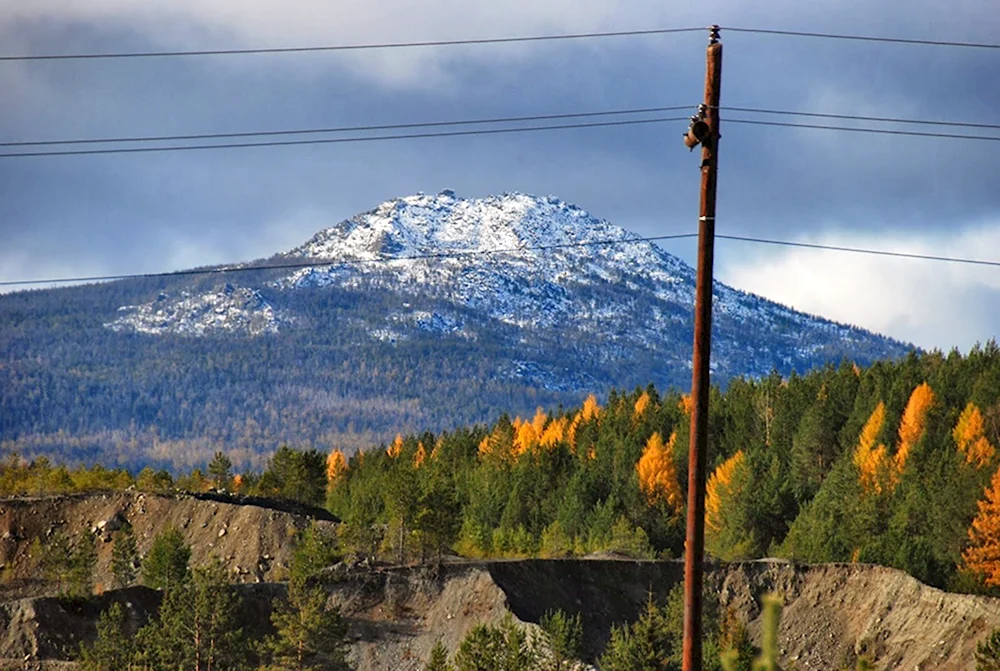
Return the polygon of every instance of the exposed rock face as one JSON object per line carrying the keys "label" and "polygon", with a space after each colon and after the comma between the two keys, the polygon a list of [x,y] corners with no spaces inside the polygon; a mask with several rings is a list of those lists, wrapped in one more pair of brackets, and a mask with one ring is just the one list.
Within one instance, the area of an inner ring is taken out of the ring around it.
{"label": "exposed rock face", "polygon": [[[80,534],[92,534],[97,540],[98,558],[94,584],[100,592],[113,586],[111,559],[114,531],[126,523],[132,525],[140,555],[147,552],[156,535],[170,525],[179,529],[192,549],[191,565],[201,565],[211,557],[218,558],[239,583],[273,582],[284,578],[290,557],[292,539],[297,530],[305,527],[310,519],[309,510],[276,504],[283,509],[199,499],[192,496],[162,496],[137,492],[121,492],[106,494],[50,497],[35,499],[19,498],[0,500],[0,563],[5,569],[5,580],[0,585],[0,599],[53,594],[52,588],[43,584],[35,570],[37,558],[29,556],[33,538],[45,539],[58,529],[75,539]],[[327,511],[315,511],[320,525],[335,525]]]}
{"label": "exposed rock face", "polygon": [[[135,529],[141,553],[147,550],[154,536],[170,523],[180,529],[193,547],[192,565],[202,564],[213,555],[223,560],[241,585],[246,627],[258,637],[266,634],[272,600],[285,592],[279,581],[290,557],[292,535],[309,521],[307,516],[258,506],[128,492],[115,494],[0,501],[0,561],[5,564],[7,580],[0,588],[0,668],[23,668],[25,658],[38,668],[73,668],[69,661],[81,642],[94,636],[97,615],[115,600],[125,604],[133,626],[140,626],[158,606],[158,593],[141,587],[110,591],[81,604],[41,595],[52,590],[31,573],[30,539],[61,527],[68,535],[93,534],[100,539],[114,535],[111,528],[126,521]],[[636,620],[650,593],[661,602],[682,579],[683,567],[678,561],[649,562],[597,558],[591,559],[476,562],[454,561],[437,568],[421,567],[338,566],[321,575],[330,593],[330,604],[340,607],[350,626],[350,658],[357,671],[420,671],[439,638],[452,652],[475,624],[499,622],[508,613],[525,626],[533,628],[546,611],[557,609],[582,615],[586,656],[593,660],[605,646],[611,625]],[[878,669],[973,669],[975,645],[1000,624],[1000,600],[947,593],[924,585],[901,571],[863,564],[802,565],[766,560],[710,566],[705,583],[713,599],[745,621],[752,636],[759,636],[760,598],[771,591],[783,595],[785,605],[778,639],[784,668],[823,670],[851,667],[858,654],[873,654]],[[110,542],[99,542],[98,583],[111,585]]]}

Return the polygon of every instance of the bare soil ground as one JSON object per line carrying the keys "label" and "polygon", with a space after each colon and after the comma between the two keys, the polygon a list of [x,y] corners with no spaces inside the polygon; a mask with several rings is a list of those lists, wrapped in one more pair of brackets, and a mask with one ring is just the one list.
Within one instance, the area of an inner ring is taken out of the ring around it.
{"label": "bare soil ground", "polygon": [[[454,560],[437,567],[341,567],[327,573],[331,604],[339,607],[348,620],[352,663],[358,671],[417,671],[423,668],[437,639],[453,651],[475,624],[500,622],[507,613],[531,629],[550,608],[582,614],[586,655],[592,660],[603,648],[612,624],[635,620],[650,594],[661,601],[683,577],[680,562],[645,562],[608,558],[588,559],[473,562]],[[142,553],[167,523],[180,528],[194,549],[192,563],[198,565],[213,555],[223,559],[242,586],[247,624],[261,637],[266,632],[271,599],[284,591],[279,582],[289,560],[293,533],[308,522],[307,516],[251,505],[123,493],[82,497],[0,501],[0,560],[4,565],[5,584],[0,585],[0,669],[72,669],[68,661],[80,642],[93,636],[97,614],[115,599],[127,605],[136,624],[144,621],[157,605],[157,594],[143,588],[108,591],[84,603],[69,603],[51,596],[53,589],[32,573],[34,559],[27,554],[32,539],[60,526],[71,535],[88,532],[105,539],[110,521],[123,516],[134,526]],[[972,669],[975,644],[1000,624],[1000,600],[946,593],[922,584],[901,571],[862,564],[801,565],[767,560],[711,565],[705,585],[721,608],[730,608],[747,623],[752,636],[759,636],[760,598],[769,591],[782,594],[785,604],[779,637],[783,668],[802,671],[850,668],[860,653],[873,655],[879,669]],[[110,585],[110,542],[99,542],[98,583]]]}
{"label": "bare soil ground", "polygon": [[[256,505],[244,505],[201,499],[190,496],[163,496],[133,492],[119,492],[106,494],[2,499],[0,506],[0,600],[54,594],[57,586],[44,584],[37,572],[37,557],[31,557],[30,546],[34,538],[47,539],[58,529],[75,539],[85,533],[97,538],[98,558],[95,586],[98,593],[112,587],[111,555],[113,531],[125,522],[132,525],[140,554],[147,552],[155,536],[169,526],[178,528],[192,547],[192,565],[204,564],[211,556],[220,559],[240,583],[278,581],[284,579],[290,557],[291,541],[296,531],[309,523],[309,516]],[[323,525],[335,525],[329,521],[318,521]]]}

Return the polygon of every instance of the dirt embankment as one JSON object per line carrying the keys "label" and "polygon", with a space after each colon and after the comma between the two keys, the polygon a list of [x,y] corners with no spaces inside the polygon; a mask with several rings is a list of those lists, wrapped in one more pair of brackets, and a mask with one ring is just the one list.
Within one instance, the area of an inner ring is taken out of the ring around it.
{"label": "dirt embankment", "polygon": [[[185,496],[163,496],[133,492],[35,498],[0,499],[0,600],[52,594],[54,586],[45,584],[37,573],[37,558],[30,555],[31,542],[38,537],[43,542],[59,529],[75,540],[83,533],[95,536],[99,553],[94,585],[99,593],[112,587],[111,555],[114,532],[126,523],[132,525],[140,555],[145,555],[156,536],[169,525],[178,528],[192,548],[191,564],[197,566],[216,556],[232,572],[237,582],[271,582],[284,579],[290,557],[292,536],[310,521],[307,515],[255,505],[245,505]],[[318,524],[333,525],[333,521],[321,520]]]}
{"label": "dirt embankment", "polygon": [[[437,575],[426,569],[396,569],[353,578],[333,588],[333,599],[351,619],[352,660],[359,671],[416,671],[422,668],[438,638],[453,652],[467,632],[478,622],[499,622],[508,611],[523,623],[536,624],[545,610],[558,609],[582,615],[587,656],[592,659],[603,650],[612,624],[636,620],[650,593],[661,601],[682,578],[681,563],[585,560],[535,560],[445,565]],[[974,668],[975,644],[1000,624],[1000,600],[946,593],[922,584],[901,571],[868,565],[798,566],[777,560],[716,565],[706,577],[706,585],[723,609],[731,608],[748,626],[753,638],[759,637],[760,597],[773,591],[783,595],[785,603],[779,636],[783,669],[832,671],[853,666],[859,654],[871,654],[879,669],[927,669],[962,670]]]}
{"label": "dirt embankment", "polygon": [[[125,604],[136,627],[155,610],[159,595],[144,588],[108,591],[81,605],[50,597],[52,590],[35,575],[29,549],[33,537],[46,538],[59,527],[71,536],[86,533],[98,536],[99,558],[96,583],[110,586],[111,528],[124,520],[133,525],[142,554],[167,524],[178,527],[193,547],[193,566],[218,556],[242,584],[246,626],[260,636],[267,632],[271,600],[284,591],[280,584],[290,559],[291,537],[308,522],[307,516],[263,507],[181,497],[163,497],[130,493],[0,502],[0,557],[6,581],[0,587],[0,668],[73,668],[67,661],[82,641],[94,636],[97,614],[115,600]],[[439,638],[453,652],[471,628],[481,622],[497,623],[508,613],[531,628],[548,609],[582,614],[586,655],[592,660],[603,648],[613,624],[635,620],[650,594],[661,602],[683,578],[680,562],[642,562],[608,559],[448,562],[438,569],[425,567],[336,570],[329,573],[330,602],[339,606],[350,624],[351,660],[358,671],[419,671]],[[828,671],[850,667],[859,654],[872,654],[881,669],[971,669],[976,643],[1000,624],[1000,600],[944,593],[895,570],[863,564],[799,566],[777,560],[711,565],[705,584],[721,609],[732,609],[758,637],[761,596],[770,592],[780,593],[786,602],[778,637],[784,669]]]}

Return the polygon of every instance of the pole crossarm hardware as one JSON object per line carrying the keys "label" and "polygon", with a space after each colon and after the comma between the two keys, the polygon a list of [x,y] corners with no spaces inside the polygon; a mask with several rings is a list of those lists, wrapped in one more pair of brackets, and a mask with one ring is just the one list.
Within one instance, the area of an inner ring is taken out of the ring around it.
{"label": "pole crossarm hardware", "polygon": [[716,194],[722,59],[719,25],[709,27],[709,44],[707,49],[704,100],[684,137],[684,143],[692,151],[699,143],[702,147],[699,234],[691,392],[693,402],[689,454],[689,472],[685,559],[683,671],[702,671],[704,540],[704,512],[709,391],[710,353]]}

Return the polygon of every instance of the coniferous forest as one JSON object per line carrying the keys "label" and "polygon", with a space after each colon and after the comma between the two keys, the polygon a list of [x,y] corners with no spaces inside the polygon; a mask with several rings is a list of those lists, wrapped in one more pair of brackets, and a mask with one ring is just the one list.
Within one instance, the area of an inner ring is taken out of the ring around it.
{"label": "coniferous forest", "polygon": [[[1000,552],[995,545],[1000,506],[1000,349],[992,342],[965,355],[930,353],[861,368],[847,362],[799,376],[733,380],[724,391],[714,387],[711,395],[707,499],[707,552],[724,560],[777,556],[808,562],[871,562],[899,568],[931,585],[965,591],[1000,585]],[[550,410],[448,432],[400,435],[388,444],[351,453],[281,446],[260,471],[231,472],[232,462],[221,451],[208,467],[179,475],[148,468],[135,475],[98,466],[74,469],[8,458],[0,474],[0,488],[4,494],[136,487],[152,491],[223,489],[326,506],[343,521],[341,542],[344,552],[396,562],[429,561],[447,554],[475,557],[561,557],[606,552],[642,558],[680,557],[683,547],[690,399],[681,393],[648,388],[589,398],[579,407]]]}

